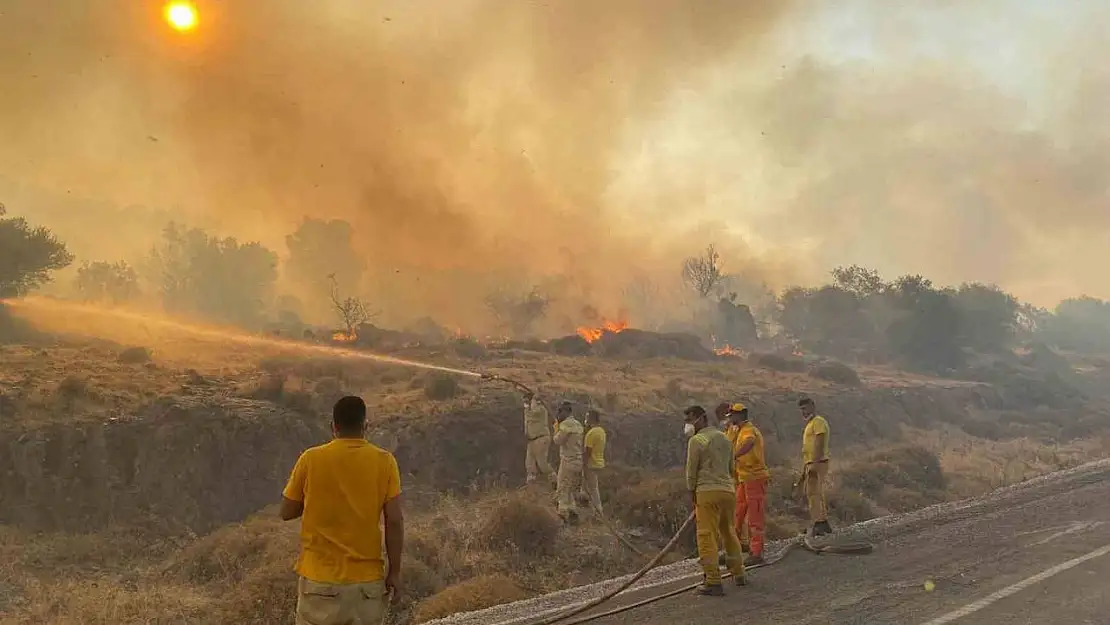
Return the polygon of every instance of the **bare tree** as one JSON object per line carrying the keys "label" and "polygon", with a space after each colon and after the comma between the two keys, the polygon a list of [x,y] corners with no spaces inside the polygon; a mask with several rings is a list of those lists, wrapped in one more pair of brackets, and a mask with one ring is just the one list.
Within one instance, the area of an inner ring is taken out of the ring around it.
{"label": "bare tree", "polygon": [[507,330],[515,336],[522,336],[527,335],[534,323],[545,316],[551,303],[552,299],[543,293],[537,285],[525,294],[498,291],[487,296],[486,303],[501,327]]}
{"label": "bare tree", "polygon": [[701,297],[705,298],[719,289],[726,277],[721,268],[719,255],[711,243],[703,255],[687,258],[683,265],[683,281],[697,292]]}
{"label": "bare tree", "polygon": [[356,297],[351,296],[344,298],[340,296],[338,283],[334,274],[330,274],[328,277],[331,284],[330,297],[333,307],[343,326],[344,333],[349,340],[353,340],[357,335],[357,328],[377,315],[377,311],[371,311],[366,302]]}

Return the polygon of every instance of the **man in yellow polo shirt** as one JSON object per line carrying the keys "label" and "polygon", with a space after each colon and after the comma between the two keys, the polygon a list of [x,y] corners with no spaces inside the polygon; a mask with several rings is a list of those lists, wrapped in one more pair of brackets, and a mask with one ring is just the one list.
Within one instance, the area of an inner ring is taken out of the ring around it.
{"label": "man in yellow polo shirt", "polygon": [[605,468],[605,448],[607,440],[607,434],[600,422],[600,415],[598,411],[592,409],[587,411],[585,416],[584,457],[583,490],[589,501],[594,514],[602,516],[602,506],[599,488],[599,477]]}
{"label": "man in yellow polo shirt", "polygon": [[829,424],[825,418],[817,414],[814,401],[810,398],[802,398],[798,404],[806,423],[803,435],[803,476],[805,492],[813,527],[813,536],[820,536],[833,533],[828,521],[828,508],[826,494],[826,484],[829,468]]}
{"label": "man in yellow polo shirt", "polygon": [[[285,521],[303,517],[300,533],[301,552],[295,568],[299,575],[296,625],[381,625],[385,621],[388,598],[397,603],[401,592],[400,570],[404,536],[403,518],[399,497],[401,491],[398,464],[391,453],[373,445],[364,438],[367,409],[361,397],[348,396],[340,399],[333,408],[333,441],[308,449],[298,459],[283,493],[281,516]],[[379,523],[384,515],[387,570],[382,555],[382,534]]]}
{"label": "man in yellow polo shirt", "polygon": [[748,408],[740,403],[733,403],[726,412],[731,424],[730,430],[735,429],[736,434],[733,439],[734,470],[737,483],[736,492],[735,525],[743,548],[745,540],[741,528],[746,525],[750,536],[747,547],[750,555],[746,560],[747,565],[763,564],[766,490],[770,475],[765,458],[765,449],[762,435],[758,428],[750,421]]}

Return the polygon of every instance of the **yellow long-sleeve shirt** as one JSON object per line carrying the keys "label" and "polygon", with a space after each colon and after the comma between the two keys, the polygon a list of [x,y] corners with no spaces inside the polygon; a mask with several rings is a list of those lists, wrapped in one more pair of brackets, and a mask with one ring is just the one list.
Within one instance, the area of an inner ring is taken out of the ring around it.
{"label": "yellow long-sleeve shirt", "polygon": [[689,440],[686,467],[686,478],[688,489],[693,492],[712,492],[716,491],[735,492],[732,444],[722,432],[715,427],[709,426],[699,431]]}

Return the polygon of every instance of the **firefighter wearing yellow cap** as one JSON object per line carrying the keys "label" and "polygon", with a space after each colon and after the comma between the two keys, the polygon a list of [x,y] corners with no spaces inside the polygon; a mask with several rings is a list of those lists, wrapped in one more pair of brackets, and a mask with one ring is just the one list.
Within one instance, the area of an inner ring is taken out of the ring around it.
{"label": "firefighter wearing yellow cap", "polygon": [[[746,562],[750,565],[763,563],[766,510],[765,506],[767,487],[770,477],[769,469],[766,462],[764,442],[761,432],[750,420],[748,408],[741,403],[733,403],[726,412],[733,435],[734,476],[737,482],[736,491],[735,525],[738,535],[750,554]],[[742,530],[745,525],[751,540],[745,542]]]}

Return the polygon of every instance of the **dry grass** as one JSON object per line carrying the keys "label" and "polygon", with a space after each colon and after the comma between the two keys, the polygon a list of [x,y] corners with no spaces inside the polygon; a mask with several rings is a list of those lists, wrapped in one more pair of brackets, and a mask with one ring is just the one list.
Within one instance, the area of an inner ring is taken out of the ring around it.
{"label": "dry grass", "polygon": [[[397,414],[424,414],[449,411],[468,404],[482,391],[476,380],[456,378],[457,390],[441,392],[438,373],[384,363],[327,346],[287,342],[209,326],[185,324],[154,315],[131,312],[113,313],[92,308],[66,309],[33,299],[13,311],[45,331],[70,333],[66,343],[48,349],[0,345],[0,392],[18,399],[17,419],[24,422],[59,420],[58,385],[73,375],[83,384],[64,418],[101,418],[140,406],[167,395],[196,392],[288,398],[306,408],[298,393],[309,393],[322,399],[309,407],[316,410],[339,391],[364,394],[373,412]],[[550,395],[573,397],[610,410],[647,413],[680,405],[691,397],[727,397],[788,389],[816,393],[837,384],[807,375],[804,366],[795,371],[775,371],[736,357],[702,363],[662,358],[627,361],[598,358],[566,357],[516,350],[485,349],[476,361],[474,351],[455,348],[417,348],[390,355],[443,366],[508,375]],[[865,383],[916,385],[931,383],[926,379],[885,368],[861,372]],[[118,359],[128,351],[148,350],[152,362],[127,364]]]}
{"label": "dry grass", "polygon": [[[459,377],[450,393],[433,390],[443,378],[439,373],[348,357],[311,346],[284,344],[213,329],[190,328],[136,315],[126,325],[110,315],[36,309],[35,320],[44,330],[74,329],[114,340],[73,342],[42,348],[0,345],[0,390],[6,421],[26,427],[49,422],[99,420],[135,411],[167,395],[194,394],[261,398],[298,411],[322,413],[343,393],[362,394],[375,414],[399,415],[413,423],[472,407],[483,394],[511,392]],[[289,622],[295,600],[295,576],[291,569],[298,547],[296,524],[278,522],[270,512],[199,538],[175,535],[160,526],[110,530],[84,535],[34,535],[0,528],[0,623],[269,624]],[[595,522],[568,530],[555,518],[549,493],[542,491],[505,492],[502,485],[486,485],[477,492],[453,496],[435,494],[430,502],[409,511],[404,575],[408,592],[401,614],[419,622],[461,610],[474,609],[629,572],[644,563]],[[906,430],[901,438],[860,441],[855,448],[838,441],[830,503],[836,522],[843,524],[944,499],[963,498],[1110,452],[1110,439],[1095,437],[1050,446],[1019,434],[1037,426],[1035,413],[1010,423],[991,412],[975,422],[985,436],[968,435],[969,424],[938,423],[929,430]],[[816,379],[793,361],[761,360],[762,367],[739,358],[708,362],[655,359],[627,361],[570,357],[460,344],[437,350],[421,349],[395,355],[438,365],[498,373],[521,381],[548,395],[573,399],[614,412],[652,414],[701,398],[743,397],[786,392],[831,393],[854,380],[842,372],[833,381]],[[690,511],[682,473],[611,466],[601,487],[607,513],[650,552],[674,532]],[[804,508],[791,491],[792,467],[775,466],[769,493],[768,533],[773,539],[794,534],[806,524]],[[866,387],[969,386],[875,367],[857,369]],[[133,345],[150,349],[152,362],[127,364],[118,355]],[[796,450],[768,449],[777,464],[786,465]]]}
{"label": "dry grass", "polygon": [[477,610],[527,598],[531,595],[511,578],[502,574],[483,574],[452,585],[421,603],[413,610],[412,623],[421,623],[464,611]]}
{"label": "dry grass", "polygon": [[[5,557],[0,573],[0,589],[8,590],[2,623],[93,623],[157,624],[198,623],[260,625],[287,622],[296,604],[296,578],[292,568],[298,549],[298,524],[280,522],[271,509],[245,522],[229,525],[201,538],[154,542],[137,540],[135,533],[122,530],[91,535],[33,535],[7,530],[0,535],[0,556]],[[473,609],[618,575],[643,563],[619,544],[602,526],[589,524],[568,531],[555,517],[548,492],[500,493],[483,496],[467,502],[446,496],[430,509],[409,513],[403,578],[407,587],[401,615],[427,619],[465,609]]]}

